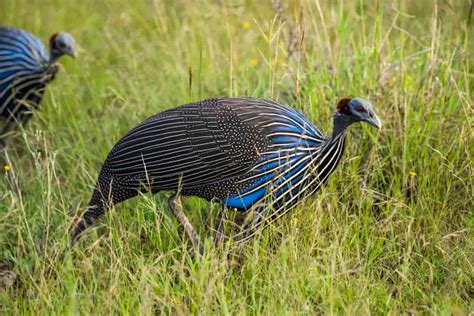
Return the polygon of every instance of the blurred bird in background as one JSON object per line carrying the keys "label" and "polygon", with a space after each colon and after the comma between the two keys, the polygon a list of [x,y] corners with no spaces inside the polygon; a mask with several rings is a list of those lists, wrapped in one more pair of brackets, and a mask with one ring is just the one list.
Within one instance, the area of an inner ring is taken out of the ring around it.
{"label": "blurred bird in background", "polygon": [[0,126],[0,149],[6,147],[7,134],[16,123],[25,124],[40,105],[46,85],[53,80],[59,69],[58,61],[61,56],[66,55],[77,58],[76,45],[74,38],[69,33],[57,33],[51,36],[49,43],[49,54],[43,44],[37,37],[30,33],[20,29],[0,25],[0,115],[1,119]]}

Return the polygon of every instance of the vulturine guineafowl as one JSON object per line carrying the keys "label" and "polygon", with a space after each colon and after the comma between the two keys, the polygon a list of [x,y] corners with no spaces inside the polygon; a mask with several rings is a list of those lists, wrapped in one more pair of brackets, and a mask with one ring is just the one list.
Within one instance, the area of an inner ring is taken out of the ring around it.
{"label": "vulturine guineafowl", "polygon": [[355,122],[366,122],[380,129],[381,123],[368,101],[357,98],[345,98],[339,101],[334,117],[333,134],[328,138],[302,114],[290,107],[271,100],[248,98],[219,98],[200,101],[168,110],[151,117],[129,131],[114,146],[103,165],[88,208],[74,228],[72,235],[73,243],[83,231],[113,205],[131,198],[142,192],[175,191],[174,195],[169,199],[169,206],[181,223],[195,246],[199,248],[198,235],[180,208],[179,196],[198,196],[209,201],[216,200],[226,207],[243,211],[254,210],[257,215],[244,231],[246,238],[251,236],[257,226],[279,218],[288,212],[301,200],[317,191],[336,167],[342,156],[347,128]]}
{"label": "vulturine guineafowl", "polygon": [[49,46],[50,50],[48,54],[43,44],[37,37],[30,33],[19,29],[0,25],[0,116],[2,120],[0,127],[0,148],[6,146],[6,135],[17,122],[24,124],[31,118],[32,114],[38,107],[42,99],[45,87],[48,83],[54,79],[59,68],[58,59],[64,55],[69,55],[75,58],[77,54],[75,40],[69,33],[57,33],[51,36]]}

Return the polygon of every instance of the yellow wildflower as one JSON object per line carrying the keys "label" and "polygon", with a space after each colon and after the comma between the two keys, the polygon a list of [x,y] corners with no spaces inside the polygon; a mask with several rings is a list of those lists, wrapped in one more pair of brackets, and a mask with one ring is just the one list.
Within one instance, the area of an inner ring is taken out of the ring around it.
{"label": "yellow wildflower", "polygon": [[250,28],[251,24],[247,21],[243,22],[242,25],[243,29],[248,30]]}
{"label": "yellow wildflower", "polygon": [[8,165],[4,165],[4,171],[7,172],[11,170],[11,167]]}
{"label": "yellow wildflower", "polygon": [[409,174],[411,177],[414,177],[418,174],[416,172],[412,171],[410,171]]}
{"label": "yellow wildflower", "polygon": [[251,59],[250,62],[251,65],[254,66],[258,64],[258,61],[255,59]]}

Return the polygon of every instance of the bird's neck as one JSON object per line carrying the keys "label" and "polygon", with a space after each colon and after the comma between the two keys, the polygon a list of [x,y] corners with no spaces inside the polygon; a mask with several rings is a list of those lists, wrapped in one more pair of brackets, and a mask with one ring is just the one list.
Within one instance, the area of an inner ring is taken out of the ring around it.
{"label": "bird's neck", "polygon": [[52,64],[58,63],[56,62],[58,61],[60,56],[58,56],[58,55],[51,52],[50,54],[49,63]]}
{"label": "bird's neck", "polygon": [[347,115],[341,114],[340,112],[336,111],[334,115],[334,121],[333,128],[332,139],[338,138],[340,136],[344,136],[346,132],[348,127],[353,123],[353,120]]}
{"label": "bird's neck", "polygon": [[51,46],[49,49],[49,63],[52,64],[57,63],[59,59],[63,54],[63,53],[58,51],[57,49],[53,49]]}

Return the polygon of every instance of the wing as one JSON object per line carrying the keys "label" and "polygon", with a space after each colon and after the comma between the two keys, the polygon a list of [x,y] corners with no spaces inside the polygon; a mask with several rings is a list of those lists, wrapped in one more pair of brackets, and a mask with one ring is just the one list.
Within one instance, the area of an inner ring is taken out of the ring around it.
{"label": "wing", "polygon": [[[21,30],[3,26],[0,26],[0,114],[4,116],[15,111],[14,99],[30,99],[38,100],[38,97],[32,91],[38,89],[44,88],[44,77],[48,64],[49,58],[44,46],[38,38],[31,34]],[[42,92],[38,92],[40,101]]]}
{"label": "wing", "polygon": [[212,99],[186,105],[166,111],[148,119],[130,131],[115,145],[105,163],[104,168],[114,177],[119,177],[124,186],[135,189],[141,185],[149,186],[153,190],[176,190],[180,188],[184,190],[218,182],[242,175],[249,171],[269,144],[268,139],[260,127],[245,119],[249,117],[241,114],[247,110],[240,108],[242,103],[246,104],[246,99],[239,99],[241,102],[228,102],[232,99]]}

